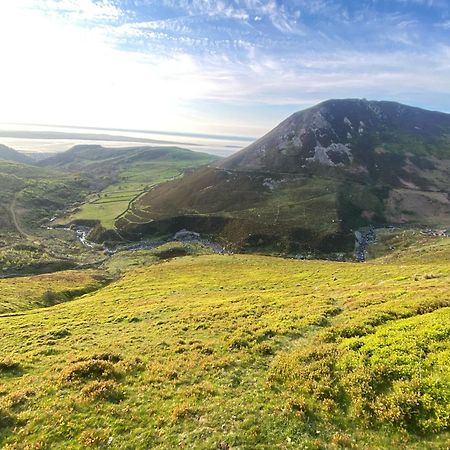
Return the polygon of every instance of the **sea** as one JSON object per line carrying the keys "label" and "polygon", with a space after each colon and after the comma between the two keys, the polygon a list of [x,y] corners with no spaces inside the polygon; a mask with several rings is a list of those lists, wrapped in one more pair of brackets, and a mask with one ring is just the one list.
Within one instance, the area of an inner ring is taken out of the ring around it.
{"label": "sea", "polygon": [[256,138],[248,136],[236,136],[151,130],[82,127],[54,125],[26,124],[0,124],[0,143],[16,150],[38,158],[65,151],[76,145],[83,144],[101,145],[107,147],[164,146],[175,146],[195,151],[204,152],[224,157],[228,156],[249,145]]}

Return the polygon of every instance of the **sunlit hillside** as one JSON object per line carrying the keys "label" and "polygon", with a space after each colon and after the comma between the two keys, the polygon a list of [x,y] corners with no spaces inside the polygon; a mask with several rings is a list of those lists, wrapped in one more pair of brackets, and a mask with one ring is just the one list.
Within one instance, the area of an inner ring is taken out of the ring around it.
{"label": "sunlit hillside", "polygon": [[[1,442],[3,448],[78,448],[94,447],[171,449],[176,447],[202,449],[344,448],[367,449],[383,448],[442,449],[448,445],[450,386],[449,372],[450,273],[448,240],[433,240],[422,245],[422,263],[404,253],[400,260],[382,259],[364,264],[285,260],[271,257],[228,255],[185,257],[131,271],[115,283],[68,303],[0,317],[1,356],[0,361]],[[443,250],[439,257],[433,257],[436,244]]]}

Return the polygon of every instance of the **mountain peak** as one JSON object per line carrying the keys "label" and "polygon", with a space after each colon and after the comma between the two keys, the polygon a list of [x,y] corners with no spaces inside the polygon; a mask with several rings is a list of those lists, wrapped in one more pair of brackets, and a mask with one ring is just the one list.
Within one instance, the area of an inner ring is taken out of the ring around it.
{"label": "mountain peak", "polygon": [[[286,172],[300,172],[307,168],[317,164],[333,167],[366,165],[368,156],[376,149],[389,152],[394,150],[401,153],[426,154],[430,152],[429,137],[433,136],[434,141],[445,140],[450,130],[450,114],[429,111],[389,101],[371,101],[364,99],[331,99],[302,111],[294,113],[270,132],[246,148],[221,162],[219,167],[236,170],[252,170]],[[414,145],[402,145],[409,142]],[[431,152],[440,150],[436,148]]]}

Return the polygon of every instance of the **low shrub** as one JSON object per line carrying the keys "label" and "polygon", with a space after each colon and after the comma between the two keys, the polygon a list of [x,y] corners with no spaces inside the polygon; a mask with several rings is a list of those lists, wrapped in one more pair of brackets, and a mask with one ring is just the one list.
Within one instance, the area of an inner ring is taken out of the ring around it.
{"label": "low shrub", "polygon": [[11,427],[15,424],[15,419],[5,408],[1,407],[0,406],[0,431],[6,428]]}
{"label": "low shrub", "polygon": [[447,431],[450,427],[450,377],[450,359],[441,356],[449,354],[450,312],[449,308],[379,326],[372,335],[325,344],[311,343],[309,347],[281,354],[273,361],[269,374],[269,382],[283,384],[294,397],[303,396],[312,400],[323,413],[336,412],[356,419],[371,427],[380,427],[386,424],[415,433]]}
{"label": "low shrub", "polygon": [[306,399],[302,396],[298,396],[294,397],[291,397],[287,399],[285,410],[288,413],[294,413],[298,418],[304,419],[307,415],[311,413],[310,409],[308,406]]}
{"label": "low shrub", "polygon": [[85,386],[81,391],[82,396],[90,400],[105,400],[113,403],[117,403],[124,399],[124,392],[120,390],[120,386],[115,382],[111,380],[94,380]]}
{"label": "low shrub", "polygon": [[331,444],[339,448],[350,449],[357,448],[357,446],[353,439],[348,435],[340,432],[335,432],[331,439]]}
{"label": "low shrub", "polygon": [[195,418],[198,414],[198,410],[186,403],[181,403],[174,408],[172,412],[172,418],[175,422],[178,421],[185,419],[191,418]]}
{"label": "low shrub", "polygon": [[9,358],[5,358],[1,360],[0,361],[0,374],[2,373],[6,373],[17,372],[21,370],[21,365],[20,363]]}
{"label": "low shrub", "polygon": [[191,387],[187,388],[186,392],[186,396],[201,399],[213,396],[217,394],[216,390],[213,384],[209,382],[201,382],[203,383],[196,384]]}
{"label": "low shrub", "polygon": [[274,354],[274,350],[271,344],[267,342],[263,342],[258,344],[257,344],[253,347],[253,351],[258,354],[264,356],[269,356]]}
{"label": "low shrub", "polygon": [[74,382],[92,379],[106,379],[117,378],[119,377],[119,373],[111,362],[97,359],[91,359],[91,360],[75,362],[70,364],[61,371],[60,376],[62,381],[69,382]]}
{"label": "low shrub", "polygon": [[111,439],[105,431],[100,429],[87,429],[80,434],[79,441],[84,448],[86,447],[99,448],[105,447],[110,443]]}
{"label": "low shrub", "polygon": [[241,349],[248,348],[250,344],[249,343],[247,339],[240,337],[234,337],[230,340],[229,345],[229,349],[232,350],[237,350]]}
{"label": "low shrub", "polygon": [[60,295],[57,293],[51,290],[49,290],[45,292],[42,297],[43,301],[46,306],[51,306],[57,303],[60,298]]}
{"label": "low shrub", "polygon": [[122,358],[120,355],[110,352],[103,352],[101,353],[95,354],[87,358],[88,359],[98,360],[103,361],[107,361],[112,363],[116,363],[122,360]]}
{"label": "low shrub", "polygon": [[49,331],[46,335],[47,338],[54,339],[61,339],[70,335],[71,333],[69,329],[62,327],[64,328],[60,328]]}
{"label": "low shrub", "polygon": [[29,399],[35,395],[35,391],[26,388],[22,390],[16,391],[4,397],[1,401],[1,405],[9,409],[12,408],[16,408],[21,407],[25,405]]}

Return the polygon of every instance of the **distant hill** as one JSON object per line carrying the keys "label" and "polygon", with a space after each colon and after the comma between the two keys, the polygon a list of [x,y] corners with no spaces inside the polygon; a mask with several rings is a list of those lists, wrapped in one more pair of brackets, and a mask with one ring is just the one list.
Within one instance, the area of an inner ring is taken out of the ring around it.
{"label": "distant hill", "polygon": [[420,166],[419,157],[450,159],[450,114],[430,111],[393,102],[349,99],[326,101],[306,110],[298,112],[292,115],[267,134],[241,151],[224,160],[220,167],[230,169],[298,173],[318,165],[332,167],[340,167],[365,172],[369,179],[376,180],[383,179],[390,183],[394,181],[389,175],[400,176],[404,170],[402,163],[408,158],[412,159],[412,164]]}
{"label": "distant hill", "polygon": [[135,203],[131,211],[116,224],[123,234],[133,237],[164,231],[172,232],[183,227],[211,235],[237,248],[265,248],[287,252],[306,251],[330,252],[351,249],[353,245],[353,230],[371,224],[391,224],[450,225],[450,115],[421,109],[392,102],[349,99],[327,101],[292,115],[266,135],[238,153],[215,164],[173,182],[162,185],[143,196]]}
{"label": "distant hill", "polygon": [[66,151],[44,159],[38,162],[40,166],[57,168],[72,171],[101,171],[108,170],[112,168],[121,168],[143,162],[155,162],[161,160],[167,161],[190,160],[194,161],[201,160],[206,158],[211,161],[217,160],[218,158],[208,154],[175,147],[153,147],[149,146],[120,148],[108,148],[98,145],[77,145]]}
{"label": "distant hill", "polygon": [[28,156],[13,149],[4,145],[0,144],[0,159],[3,160],[17,162],[27,164],[34,164],[34,160],[29,157]]}

